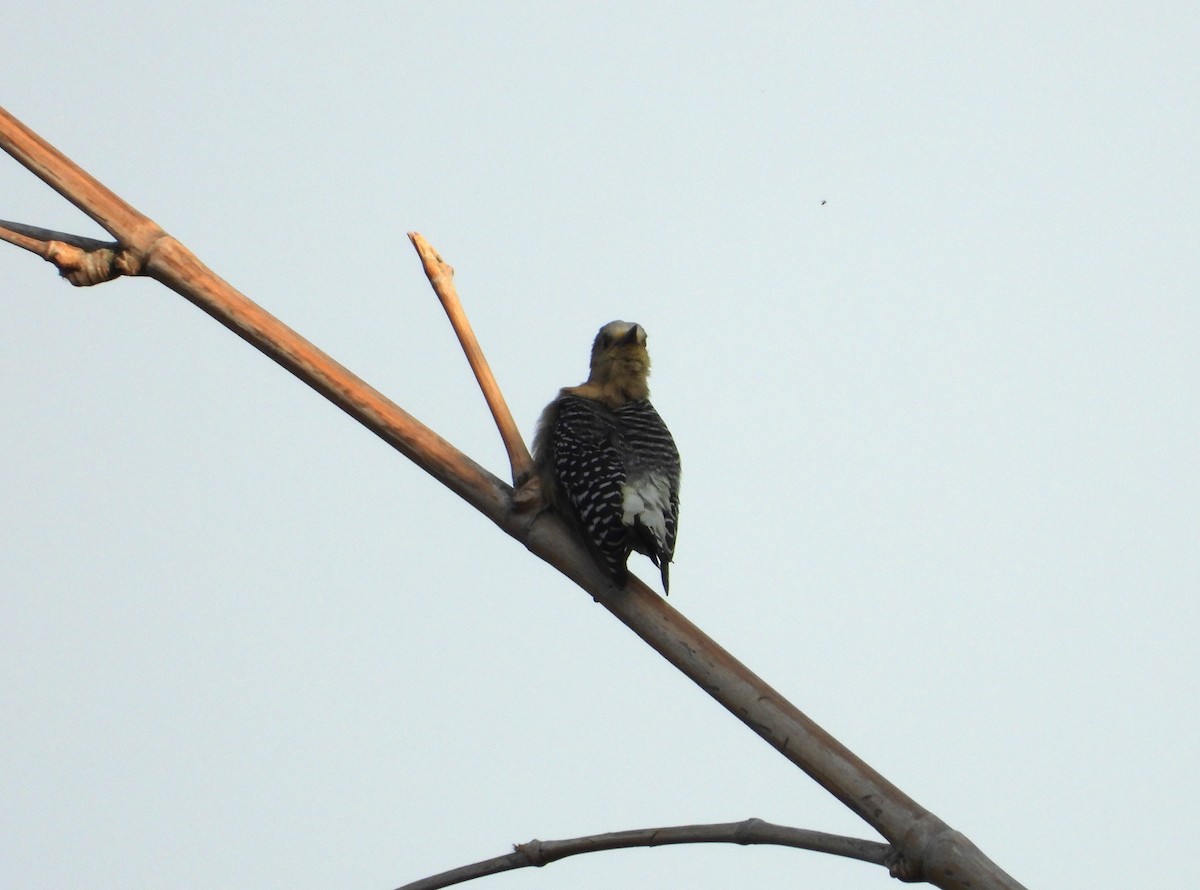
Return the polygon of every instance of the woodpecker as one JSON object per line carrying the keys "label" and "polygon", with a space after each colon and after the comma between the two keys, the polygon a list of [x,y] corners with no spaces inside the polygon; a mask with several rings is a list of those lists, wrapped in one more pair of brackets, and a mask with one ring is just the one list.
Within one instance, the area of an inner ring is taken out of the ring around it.
{"label": "woodpecker", "polygon": [[672,435],[648,399],[649,360],[646,331],[638,324],[615,320],[602,327],[593,342],[588,382],[563,389],[541,414],[534,440],[534,461],[543,486],[556,508],[570,521],[617,585],[623,585],[627,577],[626,561],[633,550],[646,555],[660,569],[664,594],[669,592],[669,567],[675,548],[679,502],[680,460]]}

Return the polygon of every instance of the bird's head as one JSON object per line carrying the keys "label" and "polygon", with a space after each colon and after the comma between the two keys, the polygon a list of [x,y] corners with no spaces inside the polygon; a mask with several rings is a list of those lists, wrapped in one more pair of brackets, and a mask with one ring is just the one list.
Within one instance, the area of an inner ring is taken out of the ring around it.
{"label": "bird's head", "polygon": [[592,349],[588,386],[600,389],[602,399],[611,404],[622,404],[628,401],[646,398],[648,394],[647,379],[650,367],[650,359],[646,346],[647,336],[644,328],[635,323],[612,321],[601,328],[596,337]]}

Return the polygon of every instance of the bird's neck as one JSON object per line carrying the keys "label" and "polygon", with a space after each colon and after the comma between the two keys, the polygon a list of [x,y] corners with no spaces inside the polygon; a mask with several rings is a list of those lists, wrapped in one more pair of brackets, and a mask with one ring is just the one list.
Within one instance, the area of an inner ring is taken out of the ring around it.
{"label": "bird's neck", "polygon": [[612,376],[602,381],[591,379],[585,384],[564,389],[567,393],[600,402],[611,409],[617,409],[630,402],[648,398],[649,392],[647,379],[644,374],[639,376]]}

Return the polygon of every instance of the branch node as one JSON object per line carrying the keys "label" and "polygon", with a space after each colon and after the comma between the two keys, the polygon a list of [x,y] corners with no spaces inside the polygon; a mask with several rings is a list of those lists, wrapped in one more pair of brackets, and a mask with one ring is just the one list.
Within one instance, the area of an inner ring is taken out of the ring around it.
{"label": "branch node", "polygon": [[888,867],[890,876],[904,882],[914,883],[926,881],[927,855],[934,842],[943,835],[956,833],[942,820],[930,813],[926,813],[912,823],[902,839],[894,846],[885,863]]}
{"label": "branch node", "polygon": [[77,287],[90,286],[112,280],[124,274],[141,274],[141,262],[132,252],[118,244],[0,219],[0,239],[37,255],[56,266],[61,276]]}
{"label": "branch node", "polygon": [[115,256],[114,263],[119,274],[129,276],[138,276],[142,274],[146,264],[147,257],[145,252],[131,250],[123,247]]}
{"label": "branch node", "polygon": [[110,247],[105,247],[88,250],[61,241],[51,240],[46,243],[42,254],[44,259],[57,267],[61,276],[77,287],[91,286],[112,280],[124,274],[120,266],[117,251]]}
{"label": "branch node", "polygon": [[733,839],[736,844],[747,845],[754,842],[752,837],[753,833],[766,824],[763,820],[756,817],[750,817],[737,825],[734,831]]}
{"label": "branch node", "polygon": [[528,861],[528,865],[541,868],[553,860],[545,856],[545,853],[542,842],[536,838],[526,843],[514,845],[514,851],[523,857]]}
{"label": "branch node", "polygon": [[512,505],[515,512],[524,513],[546,506],[547,502],[541,488],[541,481],[534,475],[519,481],[512,494]]}

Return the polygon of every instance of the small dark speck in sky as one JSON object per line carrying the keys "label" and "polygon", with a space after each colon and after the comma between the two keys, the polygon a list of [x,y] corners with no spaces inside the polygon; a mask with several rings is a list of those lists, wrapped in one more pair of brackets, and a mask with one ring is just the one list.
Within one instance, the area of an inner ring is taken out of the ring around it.
{"label": "small dark speck in sky", "polygon": [[822,207],[823,206],[827,203],[826,200],[822,200],[821,203]]}

